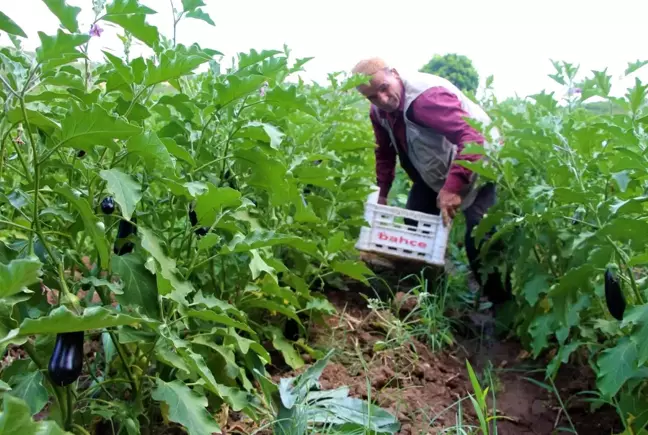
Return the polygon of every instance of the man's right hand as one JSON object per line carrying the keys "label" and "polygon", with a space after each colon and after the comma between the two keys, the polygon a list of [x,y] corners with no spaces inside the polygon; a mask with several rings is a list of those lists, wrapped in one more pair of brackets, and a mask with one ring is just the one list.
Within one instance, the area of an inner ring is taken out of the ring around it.
{"label": "man's right hand", "polygon": [[378,204],[385,205],[387,205],[387,197],[384,197],[382,196],[378,198]]}

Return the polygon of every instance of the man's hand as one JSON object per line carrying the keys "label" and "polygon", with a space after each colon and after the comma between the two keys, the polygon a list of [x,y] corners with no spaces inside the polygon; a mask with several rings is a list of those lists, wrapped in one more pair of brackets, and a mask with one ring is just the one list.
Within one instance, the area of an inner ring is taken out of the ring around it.
{"label": "man's hand", "polygon": [[378,204],[385,205],[387,205],[387,197],[384,197],[382,196],[378,198]]}
{"label": "man's hand", "polygon": [[437,200],[439,209],[441,210],[442,219],[443,219],[444,226],[448,226],[450,222],[456,215],[456,211],[461,204],[462,200],[461,196],[457,194],[449,192],[443,189],[439,191]]}

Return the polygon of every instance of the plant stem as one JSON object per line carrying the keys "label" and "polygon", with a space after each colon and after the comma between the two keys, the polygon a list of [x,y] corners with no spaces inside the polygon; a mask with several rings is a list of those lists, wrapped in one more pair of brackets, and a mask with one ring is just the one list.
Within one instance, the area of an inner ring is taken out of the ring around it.
{"label": "plant stem", "polygon": [[610,236],[606,236],[608,242],[612,245],[626,269],[629,277],[634,294],[640,304],[644,304],[644,300],[638,287],[632,269],[628,263],[628,260],[624,253],[613,241]]}
{"label": "plant stem", "polygon": [[[204,138],[205,132],[209,126],[218,115],[218,109],[217,111],[216,109],[207,122],[202,128],[199,141],[195,151],[195,155],[197,158],[200,154],[201,149],[204,141]],[[193,171],[197,173],[198,170]],[[198,168],[202,170],[202,167]]]}
{"label": "plant stem", "polygon": [[65,421],[65,429],[70,430],[72,426],[73,422],[73,412],[72,412],[74,404],[73,403],[73,398],[72,385],[68,385],[66,389],[65,388],[67,399],[67,413]]}
{"label": "plant stem", "polygon": [[0,180],[2,179],[3,175],[4,159],[4,155],[6,147],[6,141],[11,132],[19,123],[13,123],[15,124],[11,125],[2,138],[2,142],[0,144]]}
{"label": "plant stem", "polygon": [[4,224],[20,229],[24,231],[34,232],[36,231],[32,229],[9,221],[1,220],[0,219],[0,224]]}
{"label": "plant stem", "polygon": [[85,361],[88,372],[91,377],[96,384],[94,385],[98,385],[111,400],[114,400],[113,396],[110,393],[104,386],[102,382],[98,379],[92,370],[88,359],[84,354],[84,361]]}
{"label": "plant stem", "polygon": [[62,396],[62,390],[52,382],[48,372],[46,370],[46,366],[37,354],[35,349],[33,345],[29,340],[21,346],[27,353],[32,361],[34,362],[40,371],[44,371],[46,378],[52,387],[56,397],[58,403],[61,410],[63,421],[66,421],[67,417],[66,412],[67,408]]}
{"label": "plant stem", "polygon": [[150,86],[144,86],[134,97],[129,107],[123,116],[125,118],[127,118],[137,101],[141,96],[149,87]]}
{"label": "plant stem", "polygon": [[10,92],[11,94],[17,98],[20,98],[19,94],[16,92],[4,78],[5,77],[0,76],[0,80]]}
{"label": "plant stem", "polygon": [[[34,196],[33,213],[32,228],[36,227],[36,232],[40,232],[40,222],[38,216],[39,179],[39,169],[37,149],[32,134],[25,106],[25,101],[22,95],[20,99],[20,104],[29,142],[31,146],[32,150],[34,166]],[[34,238],[30,236],[29,247],[30,256],[34,254]]]}
{"label": "plant stem", "polygon": [[[127,361],[124,350],[121,344],[112,330],[107,330],[108,333],[113,343],[122,362],[130,384],[131,384],[136,401],[139,395],[139,390],[136,382],[135,381]],[[109,299],[103,291],[96,290],[105,306],[111,306]]]}
{"label": "plant stem", "polygon": [[202,165],[192,171],[194,174],[207,167],[226,159],[233,156],[230,155],[228,156],[226,156],[220,157]]}
{"label": "plant stem", "polygon": [[13,142],[14,148],[18,156],[19,160],[25,171],[25,176],[30,183],[32,182],[32,178],[27,165],[26,161],[22,152],[19,145],[15,142]]}
{"label": "plant stem", "polygon": [[571,427],[574,431],[574,433],[577,433],[576,429],[563,402],[557,389],[552,378],[550,377],[549,376],[549,380],[551,383],[552,387],[557,399],[558,399],[559,403],[562,408],[567,419]]}
{"label": "plant stem", "polygon": [[132,388],[136,399],[139,394],[137,383],[135,381],[127,361],[123,348],[119,342],[113,331],[108,331],[109,334],[115,346],[119,356],[122,361],[123,365]]}

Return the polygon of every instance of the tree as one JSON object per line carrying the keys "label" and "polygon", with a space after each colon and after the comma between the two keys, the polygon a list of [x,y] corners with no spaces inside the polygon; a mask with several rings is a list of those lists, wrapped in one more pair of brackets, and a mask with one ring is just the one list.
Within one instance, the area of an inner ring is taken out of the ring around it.
{"label": "tree", "polygon": [[479,74],[468,57],[452,53],[442,55],[436,55],[425,65],[418,71],[433,74],[446,78],[461,90],[473,94],[476,92],[479,84]]}

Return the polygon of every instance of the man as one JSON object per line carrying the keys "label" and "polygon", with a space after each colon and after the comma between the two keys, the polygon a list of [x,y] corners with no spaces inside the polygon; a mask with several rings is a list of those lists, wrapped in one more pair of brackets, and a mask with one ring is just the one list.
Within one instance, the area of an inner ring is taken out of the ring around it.
{"label": "man", "polygon": [[[461,208],[466,220],[465,247],[475,279],[481,284],[479,253],[471,233],[487,211],[496,202],[496,189],[492,182],[477,188],[477,175],[457,163],[461,160],[474,161],[481,157],[477,154],[461,155],[462,151],[467,144],[472,143],[487,146],[484,137],[463,118],[471,118],[486,125],[491,121],[484,110],[467,97],[455,86],[446,79],[427,73],[413,73],[402,76],[378,57],[360,61],[351,72],[370,76],[370,81],[356,88],[371,102],[370,116],[377,144],[375,152],[379,203],[385,204],[395,175],[396,156],[413,183],[409,193],[406,208],[430,214],[441,214],[446,226]],[[510,285],[503,286],[498,272],[491,272],[482,288],[485,294],[495,305],[510,299]],[[492,135],[497,138],[497,131],[493,130]]]}

